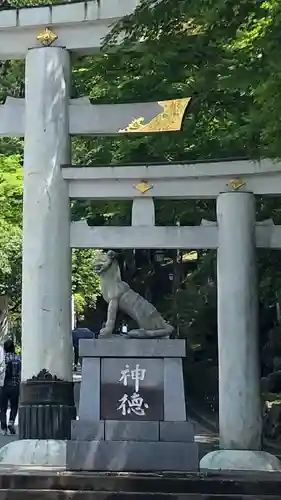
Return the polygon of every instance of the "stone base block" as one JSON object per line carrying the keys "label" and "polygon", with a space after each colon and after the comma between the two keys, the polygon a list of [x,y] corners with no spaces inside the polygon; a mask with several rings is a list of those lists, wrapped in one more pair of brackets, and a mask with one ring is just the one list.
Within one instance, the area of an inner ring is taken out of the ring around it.
{"label": "stone base block", "polygon": [[104,421],[99,421],[95,422],[82,420],[76,420],[72,421],[71,430],[71,440],[90,441],[100,440],[104,440],[105,430],[105,425]]}
{"label": "stone base block", "polygon": [[[127,342],[119,336],[106,339],[102,338],[96,339],[79,339],[79,354],[82,358],[86,357],[117,358],[131,358],[135,357],[140,358],[180,358],[185,357],[185,340],[181,339],[135,339]],[[126,340],[131,340],[125,336]]]}
{"label": "stone base block", "polygon": [[134,472],[141,471],[145,472],[162,471],[194,472],[198,470],[198,445],[194,443],[147,442],[119,441],[67,441],[67,470],[80,471],[87,471]]}
{"label": "stone base block", "polygon": [[50,468],[58,470],[89,471],[135,472],[140,471],[150,472],[159,471],[197,472],[198,468],[198,446],[194,443],[141,442],[115,441],[70,441],[48,440],[22,440],[9,443],[0,449],[0,467],[11,467],[15,470]]}
{"label": "stone base block", "polygon": [[261,471],[274,472],[281,471],[281,463],[275,456],[263,451],[227,450],[218,450],[207,454],[200,460],[200,471],[203,472],[210,470],[235,471]]}
{"label": "stone base block", "polygon": [[113,441],[131,441],[154,442],[158,441],[171,442],[181,442],[194,443],[194,425],[189,422],[172,422],[132,421],[123,421],[117,420],[99,421],[95,422],[84,420],[76,420],[72,422],[71,439],[81,441],[98,441],[102,440]]}
{"label": "stone base block", "polygon": [[183,442],[190,443],[194,442],[195,432],[194,425],[187,421],[183,422],[173,421],[175,422],[164,421],[160,423],[160,441],[173,442]]}
{"label": "stone base block", "polygon": [[20,440],[11,442],[0,449],[0,466],[12,466],[20,469],[24,467],[34,468],[41,467],[52,467],[61,469],[65,469],[66,465],[66,441],[58,440],[32,440]]}
{"label": "stone base block", "polygon": [[118,421],[110,420],[105,422],[105,440],[112,441],[159,441],[159,422],[141,421]]}

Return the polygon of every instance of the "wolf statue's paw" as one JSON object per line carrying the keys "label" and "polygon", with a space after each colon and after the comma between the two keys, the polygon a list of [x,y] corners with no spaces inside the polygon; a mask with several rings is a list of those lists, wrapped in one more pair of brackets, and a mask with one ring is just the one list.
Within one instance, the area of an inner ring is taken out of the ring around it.
{"label": "wolf statue's paw", "polygon": [[151,339],[152,338],[169,338],[169,333],[162,330],[152,330],[138,329],[134,329],[129,331],[126,335],[131,338]]}
{"label": "wolf statue's paw", "polygon": [[132,338],[148,338],[147,333],[145,329],[134,329],[127,332],[126,336]]}
{"label": "wolf statue's paw", "polygon": [[106,328],[102,328],[99,333],[99,338],[109,338],[113,336],[112,333],[112,331],[108,329],[105,327]]}

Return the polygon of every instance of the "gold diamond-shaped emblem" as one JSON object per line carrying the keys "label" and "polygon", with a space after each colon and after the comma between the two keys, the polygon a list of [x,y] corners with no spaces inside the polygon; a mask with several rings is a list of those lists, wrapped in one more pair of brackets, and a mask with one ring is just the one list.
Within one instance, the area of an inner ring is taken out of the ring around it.
{"label": "gold diamond-shaped emblem", "polygon": [[234,190],[238,190],[246,185],[246,183],[240,179],[234,179],[230,181],[230,187]]}
{"label": "gold diamond-shaped emblem", "polygon": [[140,193],[145,194],[145,193],[153,188],[153,186],[149,184],[144,181],[139,183],[135,186],[134,186]]}
{"label": "gold diamond-shaped emblem", "polygon": [[47,47],[51,45],[58,37],[53,31],[48,28],[45,28],[45,30],[39,33],[40,34],[36,37],[37,39],[42,45]]}

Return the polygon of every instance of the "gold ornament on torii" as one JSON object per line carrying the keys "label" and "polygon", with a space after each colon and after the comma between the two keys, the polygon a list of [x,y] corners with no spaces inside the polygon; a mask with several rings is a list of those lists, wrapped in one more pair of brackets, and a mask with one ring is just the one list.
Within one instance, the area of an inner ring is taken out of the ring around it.
{"label": "gold ornament on torii", "polygon": [[246,185],[246,182],[239,178],[235,178],[230,181],[229,186],[231,188],[235,191],[239,190],[240,189]]}
{"label": "gold ornament on torii", "polygon": [[141,194],[145,194],[145,193],[153,188],[154,187],[145,181],[143,181],[134,186]]}
{"label": "gold ornament on torii", "polygon": [[52,45],[58,38],[58,37],[52,30],[47,27],[44,30],[38,34],[37,39],[43,46],[48,47]]}
{"label": "gold ornament on torii", "polygon": [[147,123],[144,123],[144,117],[135,118],[126,128],[118,130],[119,133],[145,133],[168,132],[178,131],[181,130],[183,118],[187,107],[191,100],[190,96],[189,98],[176,99],[163,101],[159,101],[157,104],[161,106],[163,110]]}

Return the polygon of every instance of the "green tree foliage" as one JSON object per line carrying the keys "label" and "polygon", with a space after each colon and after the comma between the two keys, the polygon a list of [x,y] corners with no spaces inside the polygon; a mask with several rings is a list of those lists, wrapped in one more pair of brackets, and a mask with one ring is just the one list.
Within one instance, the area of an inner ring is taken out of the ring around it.
{"label": "green tree foliage", "polygon": [[[218,111],[214,117],[214,121],[218,126],[217,130],[205,122],[209,133],[220,136],[225,132],[232,137],[233,150],[232,155],[244,151],[246,155],[281,157],[281,148],[279,138],[281,125],[279,120],[281,71],[279,54],[281,14],[281,4],[276,0],[243,0],[239,2],[232,0],[215,0],[211,2],[204,0],[142,0],[139,7],[134,14],[122,20],[115,28],[107,40],[107,44],[112,44],[123,29],[126,34],[124,47],[128,48],[142,40],[144,53],[158,53],[158,64],[162,70],[162,80],[160,71],[159,85],[172,84],[185,84],[190,93],[206,105],[205,115],[215,112],[209,100],[216,100]],[[216,144],[213,140],[210,145],[213,153]],[[184,72],[187,78],[177,77]],[[197,124],[201,117],[196,112]],[[170,73],[170,77],[166,78],[166,73]],[[238,137],[241,141],[240,148]]]}
{"label": "green tree foliage", "polygon": [[97,275],[93,273],[93,262],[96,255],[96,251],[91,249],[81,251],[74,249],[72,255],[72,289],[74,297],[75,307],[76,313],[83,314],[86,307],[95,307],[96,305],[97,299],[100,294],[99,281]]}
{"label": "green tree foliage", "polygon": [[21,283],[21,235],[22,213],[22,171],[21,160],[19,156],[7,156],[9,157],[0,156],[0,293],[19,294]]}
{"label": "green tree foliage", "polygon": [[[1,155],[0,158],[0,294],[8,294],[11,299],[11,305],[15,320],[19,321],[19,313],[21,290],[21,267],[22,259],[21,255],[22,239],[22,185],[23,175],[22,160],[20,155],[6,156]],[[85,306],[95,306],[96,300],[99,293],[99,285],[97,277],[93,274],[93,260],[95,256],[95,250],[88,250],[81,252],[73,250],[73,258],[72,277],[76,308],[77,312],[82,312]]]}

